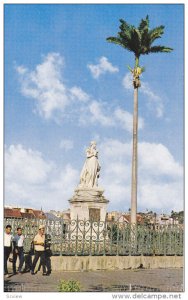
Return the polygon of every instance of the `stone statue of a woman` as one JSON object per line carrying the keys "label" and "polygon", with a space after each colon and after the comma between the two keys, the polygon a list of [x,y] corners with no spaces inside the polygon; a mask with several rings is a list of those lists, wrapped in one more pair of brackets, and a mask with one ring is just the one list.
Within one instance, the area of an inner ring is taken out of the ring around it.
{"label": "stone statue of a woman", "polygon": [[96,143],[97,142],[93,141],[90,143],[90,147],[86,150],[86,160],[82,169],[80,176],[80,182],[79,186],[82,187],[90,188],[94,188],[98,186],[98,179],[99,175],[100,167],[98,159],[98,152],[96,148]]}

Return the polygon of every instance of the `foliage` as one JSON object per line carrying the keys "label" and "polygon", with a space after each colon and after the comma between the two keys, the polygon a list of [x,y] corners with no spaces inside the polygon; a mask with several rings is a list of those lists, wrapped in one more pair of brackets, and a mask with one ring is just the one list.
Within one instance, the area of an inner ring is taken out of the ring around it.
{"label": "foliage", "polygon": [[123,235],[122,231],[121,230],[118,225],[119,224],[113,223],[112,226],[107,226],[107,227],[109,234],[109,238],[111,238],[112,242],[117,243],[117,241],[121,240]]}
{"label": "foliage", "polygon": [[58,286],[58,287],[59,292],[79,292],[81,289],[80,283],[78,281],[72,280],[64,281],[66,280],[61,280]]}
{"label": "foliage", "polygon": [[174,220],[178,220],[179,222],[179,224],[183,224],[184,222],[184,211],[182,211],[176,212],[172,210],[171,212],[171,216]]}
{"label": "foliage", "polygon": [[135,26],[128,24],[125,20],[121,19],[120,20],[121,25],[119,27],[120,31],[118,32],[117,37],[108,37],[107,40],[108,41],[119,45],[131,52],[133,52],[135,56],[135,67],[139,67],[139,59],[140,55],[145,55],[151,53],[166,52],[170,52],[174,49],[168,47],[159,45],[154,45],[153,47],[153,43],[156,39],[161,38],[164,32],[164,26],[162,25],[152,29],[149,28],[149,16],[147,15],[145,19],[142,19],[138,27],[136,28]]}

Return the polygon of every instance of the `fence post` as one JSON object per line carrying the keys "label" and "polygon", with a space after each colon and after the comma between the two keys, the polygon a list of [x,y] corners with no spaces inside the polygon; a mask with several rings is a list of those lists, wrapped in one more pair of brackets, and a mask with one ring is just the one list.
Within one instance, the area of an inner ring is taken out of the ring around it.
{"label": "fence post", "polygon": [[106,254],[106,239],[107,233],[106,222],[106,218],[104,222],[103,237],[103,242],[104,240],[103,247],[104,247],[103,250],[103,256],[107,255]]}
{"label": "fence post", "polygon": [[75,250],[75,256],[77,256],[78,250],[78,235],[79,221],[78,216],[77,214],[76,225],[76,243],[75,247],[76,245]]}
{"label": "fence post", "polygon": [[84,219],[83,224],[83,230],[81,234],[82,238],[82,254],[84,255],[85,246],[86,238],[86,221],[87,223],[86,219]]}
{"label": "fence post", "polygon": [[91,257],[92,253],[92,225],[93,227],[92,223],[92,219],[89,224],[90,224],[90,230],[89,243],[89,254]]}
{"label": "fence post", "polygon": [[168,227],[165,228],[164,242],[164,253],[165,257],[167,255],[167,251],[168,243],[167,245],[168,239]]}
{"label": "fence post", "polygon": [[62,250],[63,236],[63,225],[64,227],[63,223],[63,219],[64,218],[60,217],[60,226],[61,224],[60,229],[60,256],[62,256]]}
{"label": "fence post", "polygon": [[117,247],[116,250],[116,256],[120,255],[119,254],[119,220],[118,218],[117,227],[117,233],[116,246]]}

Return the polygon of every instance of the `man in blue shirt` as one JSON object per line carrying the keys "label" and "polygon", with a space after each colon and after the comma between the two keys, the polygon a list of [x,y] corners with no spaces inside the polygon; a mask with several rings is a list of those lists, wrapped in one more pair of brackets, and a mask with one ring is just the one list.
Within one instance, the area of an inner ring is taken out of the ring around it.
{"label": "man in blue shirt", "polygon": [[14,237],[13,242],[14,247],[13,252],[13,274],[17,274],[16,269],[16,264],[17,258],[19,255],[19,262],[18,273],[21,273],[24,261],[24,235],[22,233],[22,228],[20,227],[17,228],[17,233]]}

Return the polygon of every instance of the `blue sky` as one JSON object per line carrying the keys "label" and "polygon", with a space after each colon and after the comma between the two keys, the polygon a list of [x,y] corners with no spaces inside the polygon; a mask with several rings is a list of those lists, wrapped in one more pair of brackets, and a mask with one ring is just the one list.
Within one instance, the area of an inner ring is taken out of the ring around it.
{"label": "blue sky", "polygon": [[64,209],[69,207],[68,201],[71,197],[79,180],[79,175],[85,159],[85,150],[91,140],[97,140],[100,163],[102,168],[99,183],[105,190],[105,195],[110,201],[108,209],[126,211],[130,206],[132,127],[133,93],[130,75],[126,65],[134,66],[134,56],[120,47],[106,42],[107,36],[115,36],[118,31],[120,17],[136,26],[148,13],[151,28],[165,24],[165,34],[156,43],[174,48],[171,54],[152,54],[141,58],[139,63],[147,68],[142,77],[142,86],[139,91],[139,140],[138,193],[138,210],[150,210],[170,212],[172,209],[180,211],[183,207],[183,129],[184,103],[183,88],[184,47],[183,43],[184,35],[183,5],[158,4],[154,5],[101,5],[51,5],[14,5],[9,4],[4,6],[5,26],[4,25],[5,74],[5,203],[47,209]]}

